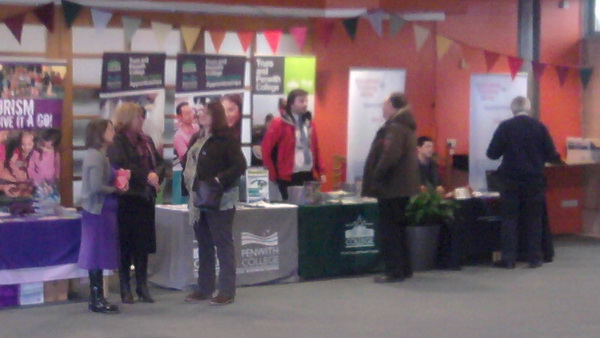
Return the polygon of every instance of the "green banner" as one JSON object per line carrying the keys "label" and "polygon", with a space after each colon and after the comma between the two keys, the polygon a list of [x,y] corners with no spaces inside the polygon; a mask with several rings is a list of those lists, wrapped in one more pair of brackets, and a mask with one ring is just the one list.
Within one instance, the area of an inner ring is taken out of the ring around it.
{"label": "green banner", "polygon": [[284,89],[284,93],[288,93],[294,89],[301,88],[305,90],[310,94],[315,94],[316,64],[316,57],[286,57],[285,60]]}

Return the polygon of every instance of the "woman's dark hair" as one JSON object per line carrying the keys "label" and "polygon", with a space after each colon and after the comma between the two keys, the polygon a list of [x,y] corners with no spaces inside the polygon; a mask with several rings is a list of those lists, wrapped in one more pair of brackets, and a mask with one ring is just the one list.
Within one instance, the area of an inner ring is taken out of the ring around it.
{"label": "woman's dark hair", "polygon": [[54,148],[58,148],[60,144],[61,140],[61,133],[59,129],[45,129],[40,132],[39,137],[41,141],[51,141]]}
{"label": "woman's dark hair", "polygon": [[109,125],[113,123],[109,120],[103,119],[99,119],[97,120],[93,120],[88,124],[86,128],[85,141],[85,148],[101,149],[104,144],[104,134]]}
{"label": "woman's dark hair", "polygon": [[291,114],[291,108],[295,101],[297,97],[303,97],[308,96],[308,92],[302,89],[293,89],[288,95],[286,105],[286,112],[287,114]]}
{"label": "woman's dark hair", "polygon": [[207,104],[205,112],[212,117],[211,131],[213,135],[220,136],[226,135],[230,133],[230,129],[227,123],[226,117],[223,105],[220,101],[214,101]]}
{"label": "woman's dark hair", "polygon": [[238,108],[238,111],[241,117],[243,109],[243,100],[241,95],[239,94],[226,94],[221,97],[221,101],[226,100],[228,100],[235,104]]}
{"label": "woman's dark hair", "polygon": [[404,107],[408,105],[408,102],[406,97],[404,93],[398,92],[393,92],[389,97],[389,99],[391,103],[393,108],[398,109],[404,108]]}

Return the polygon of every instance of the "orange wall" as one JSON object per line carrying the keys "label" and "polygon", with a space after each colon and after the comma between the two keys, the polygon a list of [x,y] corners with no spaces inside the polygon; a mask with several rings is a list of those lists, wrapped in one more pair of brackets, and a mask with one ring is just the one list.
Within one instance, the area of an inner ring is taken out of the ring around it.
{"label": "orange wall", "polygon": [[[437,60],[434,40],[431,35],[421,50],[416,52],[412,26],[408,23],[396,37],[390,38],[386,28],[383,39],[377,36],[366,19],[360,19],[355,42],[350,40],[340,22],[336,22],[332,40],[327,47],[317,38],[313,38],[312,51],[317,57],[317,80],[316,117],[325,163],[330,170],[334,154],[346,155],[347,127],[348,74],[351,67],[406,68],[408,76],[406,93],[411,104],[418,124],[418,134],[431,135],[437,142],[437,152],[443,155],[446,139],[452,138],[457,140],[457,153],[469,153],[470,74],[487,72],[482,49],[461,49],[456,43],[441,60]],[[462,14],[448,14],[445,21],[437,23],[422,23],[440,34],[473,46],[509,55],[518,55],[518,0],[502,0],[490,1],[466,0],[467,10]],[[578,75],[573,72],[564,88],[559,87],[554,69],[548,69],[541,84],[541,118],[548,126],[560,152],[565,156],[565,136],[581,135],[580,117],[581,103]],[[571,1],[571,7],[566,10],[559,9],[556,0],[542,0],[542,62],[579,64],[579,1]],[[509,73],[506,57],[501,57],[493,69],[494,73]],[[459,64],[464,53],[469,67],[461,70]]]}

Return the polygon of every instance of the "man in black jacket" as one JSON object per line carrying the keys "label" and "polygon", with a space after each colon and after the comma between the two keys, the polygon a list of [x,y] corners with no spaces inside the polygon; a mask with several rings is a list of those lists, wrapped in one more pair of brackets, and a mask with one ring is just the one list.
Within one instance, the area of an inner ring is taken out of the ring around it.
{"label": "man in black jacket", "polygon": [[527,255],[530,268],[536,268],[542,266],[542,220],[544,205],[544,181],[543,170],[546,162],[560,162],[560,156],[556,151],[553,141],[546,127],[538,120],[530,116],[531,103],[526,97],[517,97],[511,102],[511,107],[514,117],[504,121],[500,124],[494,134],[487,151],[487,156],[494,160],[502,157],[502,162],[498,169],[498,174],[502,182],[501,194],[503,219],[501,233],[502,260],[494,264],[503,268],[514,268],[516,259],[518,237],[517,226],[523,227],[527,234]]}

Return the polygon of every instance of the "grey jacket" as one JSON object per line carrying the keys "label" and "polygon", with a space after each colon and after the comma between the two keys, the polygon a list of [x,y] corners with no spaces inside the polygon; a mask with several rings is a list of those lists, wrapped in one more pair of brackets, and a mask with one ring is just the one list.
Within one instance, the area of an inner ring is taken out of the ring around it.
{"label": "grey jacket", "polygon": [[103,206],[104,200],[106,195],[114,192],[116,189],[110,181],[111,171],[107,156],[97,149],[89,148],[85,155],[83,163],[82,183],[81,194],[81,205],[83,209],[93,214],[100,214]]}
{"label": "grey jacket", "polygon": [[409,108],[405,107],[392,116],[378,131],[372,143],[365,165],[363,179],[363,196],[383,198],[409,197],[418,194],[420,180],[416,148],[417,140],[415,135],[416,125]]}

